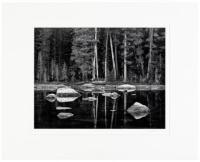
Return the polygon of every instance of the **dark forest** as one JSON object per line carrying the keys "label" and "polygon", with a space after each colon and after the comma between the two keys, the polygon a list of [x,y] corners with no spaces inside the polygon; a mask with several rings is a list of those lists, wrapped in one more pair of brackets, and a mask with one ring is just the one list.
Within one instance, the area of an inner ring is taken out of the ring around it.
{"label": "dark forest", "polygon": [[42,83],[61,82],[72,83],[94,81],[119,82],[127,82],[135,84],[165,84],[165,28],[34,28],[34,69],[35,83]]}

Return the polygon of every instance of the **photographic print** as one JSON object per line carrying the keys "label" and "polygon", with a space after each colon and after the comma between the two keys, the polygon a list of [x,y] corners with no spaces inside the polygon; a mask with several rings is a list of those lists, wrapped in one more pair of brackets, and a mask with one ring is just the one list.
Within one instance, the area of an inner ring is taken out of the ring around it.
{"label": "photographic print", "polygon": [[165,129],[166,118],[165,111],[165,32],[165,28],[136,28],[132,27],[128,28],[89,28],[34,28],[34,129]]}

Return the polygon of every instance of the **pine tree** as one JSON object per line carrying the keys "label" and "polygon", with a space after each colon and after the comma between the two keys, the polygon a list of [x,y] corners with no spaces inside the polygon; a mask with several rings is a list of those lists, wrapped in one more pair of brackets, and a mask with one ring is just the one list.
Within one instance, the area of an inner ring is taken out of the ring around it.
{"label": "pine tree", "polygon": [[60,80],[65,81],[68,79],[67,76],[67,67],[65,62],[64,62],[62,70],[62,76],[61,74],[62,78],[62,79]]}
{"label": "pine tree", "polygon": [[[88,79],[88,76],[92,76],[93,64],[95,59],[95,66],[96,64],[96,57],[94,60],[94,33],[95,33],[93,28],[75,28],[74,31],[74,37],[72,45],[72,51],[71,60],[74,61],[74,62],[81,72],[83,81]],[[74,65],[73,65],[74,67],[76,66]]]}

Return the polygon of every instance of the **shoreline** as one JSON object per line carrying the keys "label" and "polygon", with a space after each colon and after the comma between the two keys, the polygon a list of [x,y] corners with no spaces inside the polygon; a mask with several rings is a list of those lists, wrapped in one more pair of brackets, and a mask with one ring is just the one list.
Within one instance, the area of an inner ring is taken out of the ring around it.
{"label": "shoreline", "polygon": [[[50,91],[56,91],[56,89],[57,89],[64,86],[69,86],[75,89],[80,90],[81,85],[79,84],[70,84],[54,83],[45,83],[41,84],[39,83],[35,83],[34,86],[34,91],[39,91],[43,90]],[[165,90],[165,85],[158,85],[154,84],[150,85],[149,83],[149,85],[145,84],[130,84],[135,86],[136,86],[136,91],[148,91]],[[112,84],[108,84],[110,83],[103,85],[95,85],[96,89],[97,88],[104,86],[110,90],[115,90],[116,86],[123,84],[129,84],[129,83]]]}

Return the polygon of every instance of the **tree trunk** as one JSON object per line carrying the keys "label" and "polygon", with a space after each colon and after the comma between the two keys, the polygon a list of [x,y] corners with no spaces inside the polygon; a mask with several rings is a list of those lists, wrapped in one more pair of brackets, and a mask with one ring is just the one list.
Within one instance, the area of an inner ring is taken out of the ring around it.
{"label": "tree trunk", "polygon": [[127,82],[127,36],[125,31],[124,36],[124,82]]}
{"label": "tree trunk", "polygon": [[108,32],[107,30],[106,39],[106,44],[105,57],[105,81],[109,80],[108,79],[107,72],[107,64],[108,50]]}
{"label": "tree trunk", "polygon": [[93,59],[93,64],[92,62],[93,67],[92,76],[92,81],[96,80],[95,79],[95,56]]}
{"label": "tree trunk", "polygon": [[95,63],[96,67],[96,69],[97,81],[99,77],[98,72],[98,60],[97,47],[97,28],[95,28],[95,44],[94,49],[95,55],[95,59],[96,65]]}
{"label": "tree trunk", "polygon": [[111,34],[110,35],[110,45],[111,49],[112,61],[114,73],[114,78],[116,81],[116,70],[115,61],[113,49],[113,46]]}
{"label": "tree trunk", "polygon": [[59,79],[59,71],[58,64],[56,64],[55,69],[56,67],[55,73],[56,71],[56,80],[58,83]]}
{"label": "tree trunk", "polygon": [[117,50],[117,40],[116,33],[114,39],[115,37],[115,50],[114,55],[115,53],[115,58],[116,70],[116,74],[118,77],[118,63]]}
{"label": "tree trunk", "polygon": [[149,58],[148,65],[147,76],[147,80],[149,80],[150,76],[150,74],[152,66],[152,51],[153,37],[153,28],[150,28],[149,35]]}

